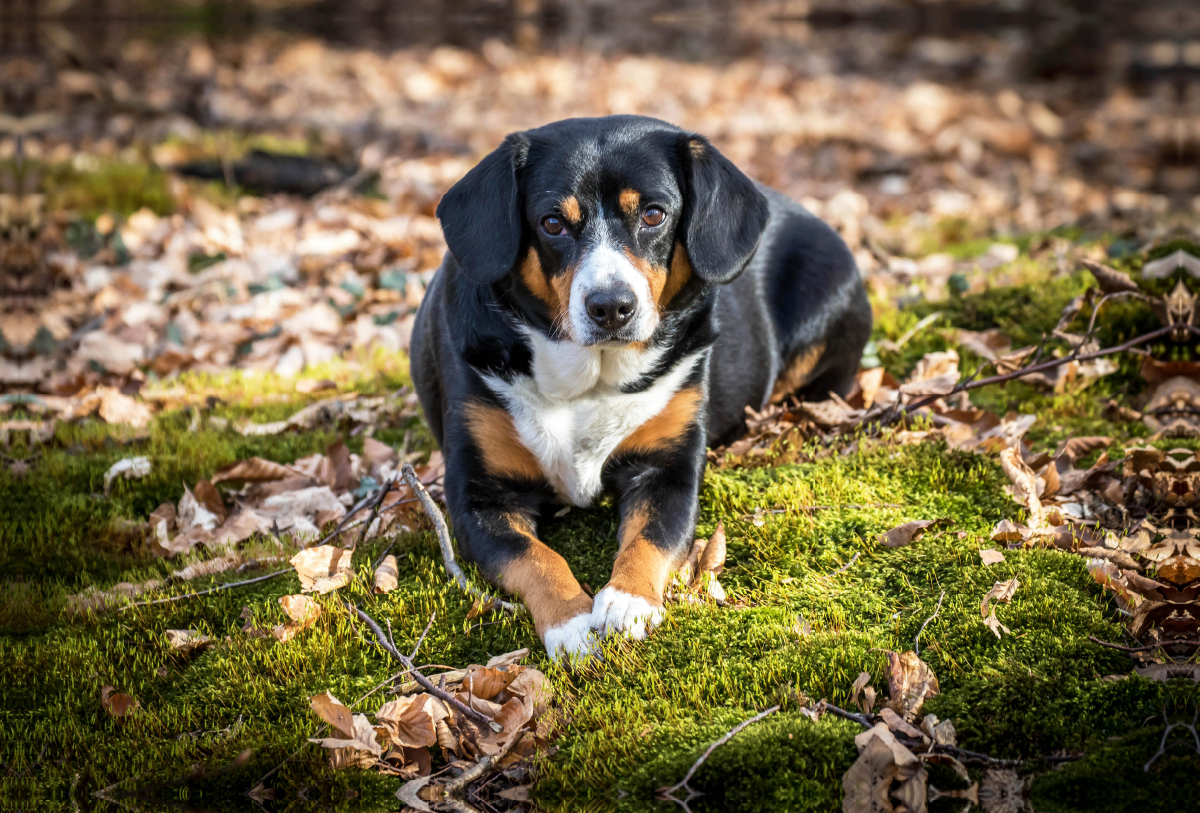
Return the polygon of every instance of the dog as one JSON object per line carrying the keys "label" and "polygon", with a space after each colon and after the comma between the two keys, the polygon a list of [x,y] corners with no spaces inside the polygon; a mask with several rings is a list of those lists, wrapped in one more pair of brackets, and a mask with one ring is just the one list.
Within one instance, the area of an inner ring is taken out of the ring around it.
{"label": "dog", "polygon": [[[462,552],[495,585],[523,599],[550,657],[586,657],[604,635],[623,634],[638,640],[663,619],[664,590],[692,544],[707,446],[743,432],[746,406],[759,409],[794,392],[811,399],[850,391],[872,325],[871,307],[852,255],[835,231],[792,200],[749,179],[702,136],[639,115],[565,120],[511,135],[445,193],[436,209],[449,248],[416,315],[410,351],[412,376],[428,423],[446,458],[445,499]],[[620,509],[619,546],[609,583],[590,598],[563,558],[537,538],[538,518],[561,503],[588,507],[607,488],[616,493]]]}

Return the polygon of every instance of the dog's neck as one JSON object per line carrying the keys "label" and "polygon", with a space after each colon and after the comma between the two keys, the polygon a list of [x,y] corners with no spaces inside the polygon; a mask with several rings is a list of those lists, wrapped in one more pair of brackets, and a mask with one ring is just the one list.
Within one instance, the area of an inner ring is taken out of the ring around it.
{"label": "dog's neck", "polygon": [[629,346],[618,347],[584,346],[569,340],[552,340],[535,330],[525,330],[533,352],[532,376],[538,393],[548,401],[570,401],[593,393],[618,391],[642,378],[658,364],[666,349],[661,347]]}

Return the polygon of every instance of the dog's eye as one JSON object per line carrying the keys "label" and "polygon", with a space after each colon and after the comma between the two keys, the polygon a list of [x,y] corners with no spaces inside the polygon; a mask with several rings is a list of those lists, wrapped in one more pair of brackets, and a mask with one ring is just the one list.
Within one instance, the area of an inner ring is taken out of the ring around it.
{"label": "dog's eye", "polygon": [[559,217],[551,215],[542,219],[541,224],[542,228],[548,235],[555,236],[560,235],[563,231],[563,223]]}
{"label": "dog's eye", "polygon": [[656,207],[650,207],[643,213],[642,221],[646,226],[653,227],[660,225],[665,220],[665,213],[660,209]]}

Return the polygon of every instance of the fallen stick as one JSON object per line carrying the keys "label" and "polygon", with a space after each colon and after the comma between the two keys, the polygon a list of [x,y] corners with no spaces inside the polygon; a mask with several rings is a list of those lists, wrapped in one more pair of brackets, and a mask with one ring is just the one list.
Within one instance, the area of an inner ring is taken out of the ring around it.
{"label": "fallen stick", "polygon": [[680,782],[670,787],[658,789],[658,798],[665,800],[680,802],[686,800],[680,800],[674,797],[674,793],[682,788],[687,788],[689,793],[688,799],[694,798],[694,792],[687,783],[717,748],[726,743],[734,736],[750,725],[761,720],[779,710],[780,706],[776,705],[740,723],[709,746],[700,757],[696,760]]}
{"label": "fallen stick", "polygon": [[938,616],[945,594],[945,590],[942,590],[936,607],[934,613],[925,620],[921,626],[914,640],[914,654],[919,655],[919,640],[924,630],[928,624]]}
{"label": "fallen stick", "polygon": [[1200,646],[1200,640],[1193,640],[1167,641],[1154,644],[1132,647],[1102,640],[1089,634],[1088,639],[1103,646],[1125,652],[1133,653],[1151,651],[1176,645],[1189,646]]}
{"label": "fallen stick", "polygon": [[481,727],[485,727],[497,732],[501,731],[502,727],[480,712],[467,706],[449,693],[435,685],[415,667],[411,659],[398,651],[388,640],[381,627],[366,612],[347,601],[346,606],[371,628],[378,640],[381,647],[410,671],[413,677],[425,690],[452,706],[455,710]]}
{"label": "fallen stick", "polygon": [[120,608],[121,611],[134,607],[161,604],[202,596],[221,591],[248,585],[268,580],[280,575],[291,572],[295,572],[294,568],[289,567],[266,575],[242,581],[223,584],[207,590],[154,600],[138,602],[126,605]]}
{"label": "fallen stick", "polygon": [[834,571],[826,575],[824,578],[832,578],[849,569],[859,558],[862,551],[858,551],[843,565]]}
{"label": "fallen stick", "polygon": [[505,611],[515,615],[521,611],[519,606],[488,594],[472,585],[459,566],[455,558],[449,530],[443,516],[417,475],[411,464],[405,464],[402,470],[402,476],[420,502],[432,522],[439,541],[445,567],[463,592],[499,607]]}

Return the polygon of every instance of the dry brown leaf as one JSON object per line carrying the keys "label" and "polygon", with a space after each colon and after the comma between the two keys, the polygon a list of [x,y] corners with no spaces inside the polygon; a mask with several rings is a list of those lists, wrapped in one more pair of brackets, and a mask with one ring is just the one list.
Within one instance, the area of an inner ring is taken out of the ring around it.
{"label": "dry brown leaf", "polygon": [[400,747],[423,748],[437,743],[437,723],[448,715],[445,706],[431,695],[423,693],[386,702],[380,707],[375,716],[383,733],[391,743]]}
{"label": "dry brown leaf", "polygon": [[1001,638],[1001,631],[1007,634],[1011,634],[1011,630],[1001,622],[995,614],[995,608],[993,607],[989,615],[984,620],[984,624],[994,633],[997,638]]}
{"label": "dry brown leaf", "polygon": [[912,720],[926,698],[936,695],[940,691],[937,679],[931,668],[912,651],[900,653],[888,651],[887,656],[889,667],[889,691],[891,707],[906,720]]}
{"label": "dry brown leaf", "polygon": [[1029,509],[1031,527],[1036,530],[1043,528],[1045,523],[1043,507],[1038,496],[1039,489],[1036,475],[1022,459],[1018,448],[1011,447],[1001,450],[999,455],[1002,468],[1011,482],[1015,499]]}
{"label": "dry brown leaf", "polygon": [[395,556],[390,554],[385,557],[376,570],[374,576],[374,585],[373,590],[375,594],[387,594],[398,587],[398,561]]}
{"label": "dry brown leaf", "polygon": [[940,375],[909,382],[901,385],[900,390],[901,394],[907,396],[914,396],[947,395],[953,392],[959,381],[958,372],[947,372]]}
{"label": "dry brown leaf", "polygon": [[119,389],[111,387],[101,386],[96,391],[100,398],[99,415],[106,422],[112,424],[125,424],[140,429],[145,427],[151,422],[153,415],[151,409],[147,405],[121,393]]}
{"label": "dry brown leaf", "polygon": [[264,482],[280,480],[295,476],[296,472],[290,467],[258,457],[252,457],[221,468],[213,476],[210,482],[215,485],[222,482]]}
{"label": "dry brown leaf", "polygon": [[220,523],[220,518],[195,497],[193,492],[184,484],[184,494],[180,501],[176,510],[176,523],[181,532],[186,533],[198,528],[207,531],[213,531]]}
{"label": "dry brown leaf", "polygon": [[889,797],[890,787],[898,772],[892,750],[882,738],[872,736],[855,762],[842,778],[844,797],[842,809],[845,813],[893,813],[894,809]]}
{"label": "dry brown leaf", "polygon": [[1016,774],[1014,770],[989,768],[978,788],[978,799],[984,813],[1014,813],[1026,809],[1027,782]]}
{"label": "dry brown leaf", "polygon": [[887,547],[902,547],[910,544],[920,539],[926,529],[943,520],[937,519],[935,520],[923,520],[911,521],[895,527],[889,530],[881,536],[880,543]]}
{"label": "dry brown leaf", "polygon": [[382,748],[379,743],[377,733],[365,714],[354,714],[352,718],[350,736],[342,738],[333,737],[323,738],[309,738],[308,741],[334,751],[331,757],[331,765],[336,769],[351,767],[371,767],[382,754]]}
{"label": "dry brown leaf", "polygon": [[[871,679],[871,675],[866,672],[861,672],[851,686],[851,701],[857,705],[864,714],[869,714],[874,703],[875,697],[875,690],[869,686]],[[860,692],[864,692],[864,698],[861,702],[858,697]],[[868,689],[870,692],[869,696],[865,694]]]}
{"label": "dry brown leaf", "polygon": [[393,448],[371,437],[365,437],[363,444],[363,458],[367,463],[372,475],[378,475],[381,471],[393,467],[397,461],[397,454]]}
{"label": "dry brown leaf", "polygon": [[517,678],[521,671],[522,667],[510,667],[505,670],[495,668],[483,667],[481,668],[469,669],[462,682],[462,689],[479,698],[490,700],[503,691]]}
{"label": "dry brown leaf", "polygon": [[166,630],[165,634],[170,648],[186,655],[198,649],[203,648],[213,643],[212,638],[208,635],[195,630]]}
{"label": "dry brown leaf", "polygon": [[348,708],[329,692],[324,692],[310,698],[311,708],[320,718],[346,737],[354,737],[354,725],[353,716]]}
{"label": "dry brown leaf", "polygon": [[272,634],[278,641],[283,642],[289,641],[302,631],[311,626],[319,617],[321,613],[321,608],[314,600],[304,595],[286,595],[279,598],[279,603],[289,617],[290,621],[276,626],[272,629]]}
{"label": "dry brown leaf", "polygon": [[135,709],[139,707],[138,701],[129,695],[116,692],[113,686],[103,686],[101,690],[101,702],[106,712],[112,717],[120,719],[126,717]]}
{"label": "dry brown leaf", "polygon": [[1009,542],[1020,541],[1028,536],[1030,530],[1025,526],[1006,519],[996,524],[992,531],[991,537],[992,541]]}
{"label": "dry brown leaf", "polygon": [[983,564],[988,566],[1004,562],[1005,558],[1003,552],[993,549],[982,549],[979,552]]}
{"label": "dry brown leaf", "polygon": [[217,518],[217,525],[224,523],[227,515],[223,500],[218,490],[208,480],[199,480],[193,490],[194,498]]}
{"label": "dry brown leaf", "polygon": [[905,721],[890,707],[884,705],[880,712],[880,718],[891,731],[901,733],[918,741],[924,740],[926,736],[922,731],[911,724]]}
{"label": "dry brown leaf", "polygon": [[727,552],[725,527],[722,520],[699,554],[697,576],[704,573],[711,573],[714,577],[723,572]]}
{"label": "dry brown leaf", "polygon": [[1020,585],[1018,578],[1014,578],[1002,582],[998,581],[994,583],[993,587],[985,594],[981,604],[981,617],[986,617],[988,613],[989,602],[993,600],[1004,603],[1008,603],[1011,599]]}
{"label": "dry brown leaf", "polygon": [[1108,294],[1120,292],[1139,292],[1139,286],[1125,273],[1096,262],[1086,259],[1081,259],[1082,264],[1090,271],[1097,282],[1098,286],[1103,293]]}
{"label": "dry brown leaf", "polygon": [[960,346],[973,352],[986,360],[994,361],[1011,350],[1011,341],[999,329],[991,329],[983,331],[975,331],[960,329],[958,333],[958,342]]}
{"label": "dry brown leaf", "polygon": [[295,567],[301,583],[302,592],[324,594],[345,586],[353,579],[354,571],[351,561],[352,551],[329,545],[323,545],[299,551],[289,562]]}

